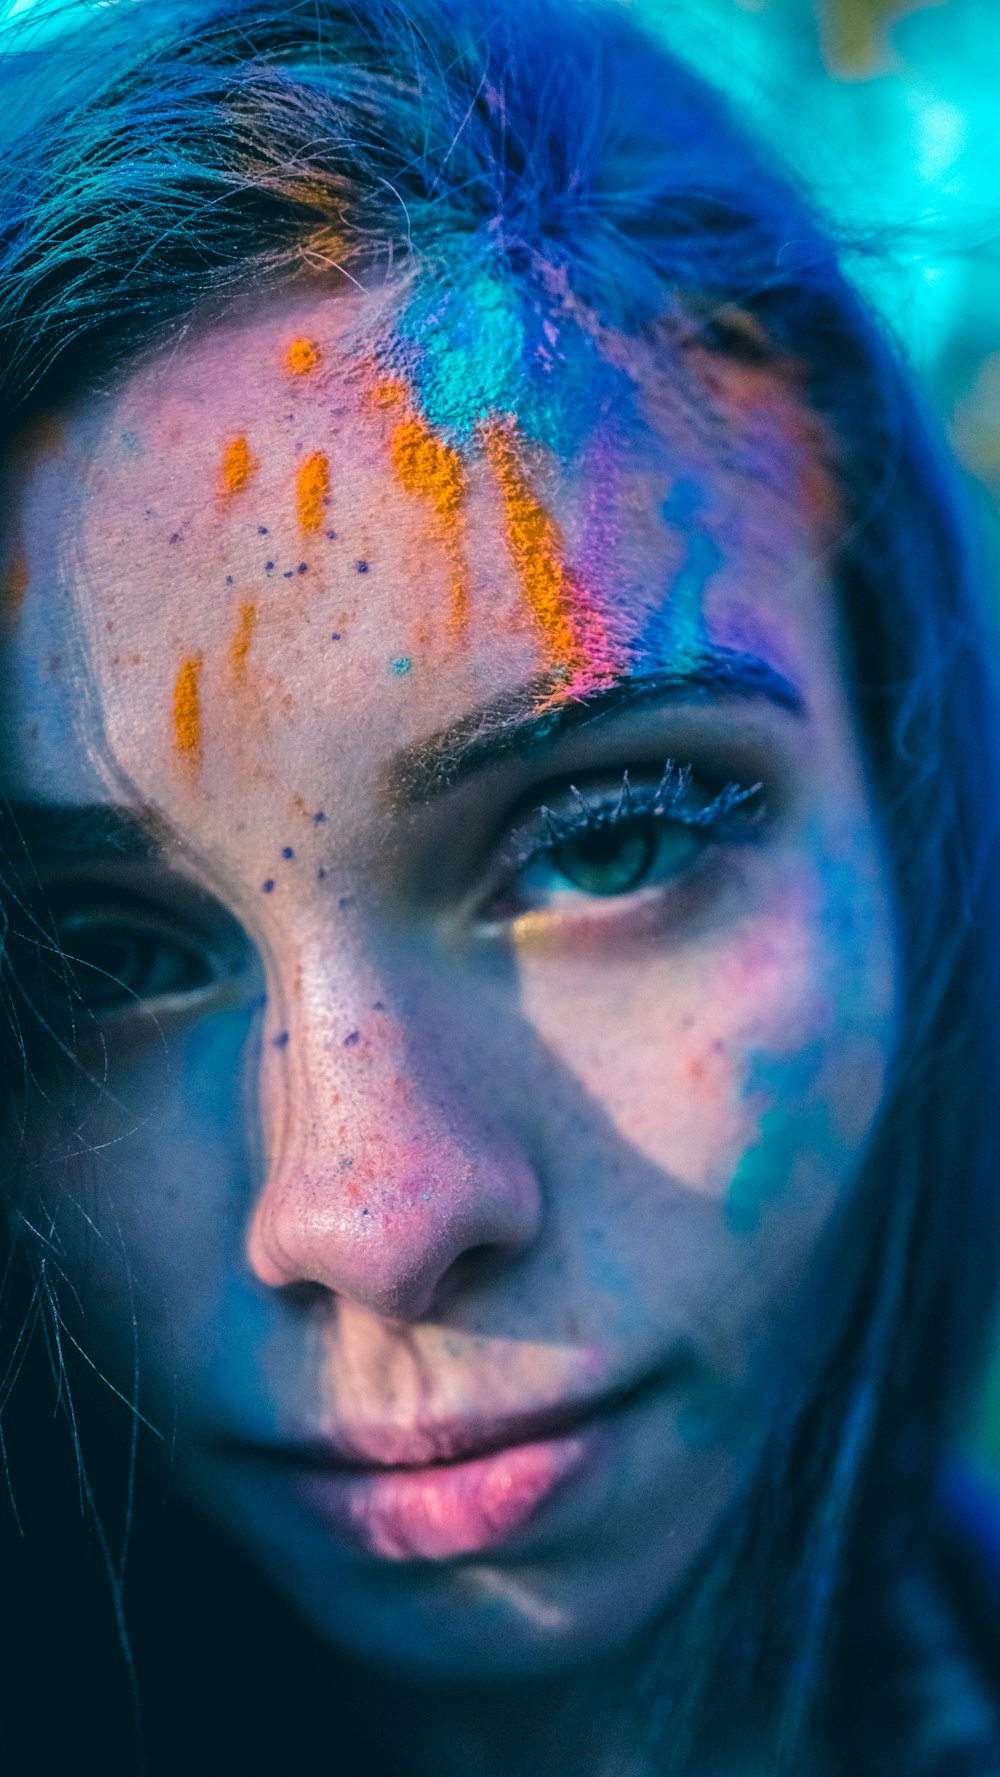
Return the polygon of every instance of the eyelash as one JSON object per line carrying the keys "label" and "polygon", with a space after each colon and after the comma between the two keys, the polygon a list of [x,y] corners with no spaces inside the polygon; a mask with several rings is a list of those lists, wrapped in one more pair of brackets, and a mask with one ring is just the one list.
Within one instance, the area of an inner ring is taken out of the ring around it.
{"label": "eyelash", "polygon": [[544,829],[532,839],[516,844],[508,864],[513,871],[523,870],[540,858],[554,855],[561,847],[599,831],[623,827],[644,817],[668,825],[680,825],[705,833],[721,843],[748,840],[766,815],[763,803],[759,803],[748,818],[733,819],[734,815],[763,790],[761,781],[748,786],[731,780],[710,802],[692,806],[689,800],[694,774],[692,767],[668,759],[657,785],[632,787],[628,770],[623,771],[620,789],[593,802],[574,784],[567,786],[572,802],[568,812],[557,814],[544,803],[535,812]]}

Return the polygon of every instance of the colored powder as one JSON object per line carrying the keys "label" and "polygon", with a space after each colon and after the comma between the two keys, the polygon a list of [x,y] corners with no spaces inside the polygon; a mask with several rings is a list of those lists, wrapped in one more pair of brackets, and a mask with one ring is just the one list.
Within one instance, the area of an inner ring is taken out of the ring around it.
{"label": "colored powder", "polygon": [[173,700],[173,722],[175,747],[178,753],[192,764],[198,763],[201,757],[202,747],[200,683],[202,667],[202,656],[198,654],[186,658],[182,663],[175,684]]}
{"label": "colored powder", "polygon": [[221,469],[221,487],[223,495],[230,498],[245,489],[256,474],[259,465],[252,455],[246,435],[240,434],[229,440],[224,451]]}
{"label": "colored powder", "polygon": [[410,406],[404,386],[388,378],[384,385],[376,385],[374,400],[379,407],[398,407],[400,416],[391,433],[390,450],[394,472],[403,490],[427,500],[433,512],[440,541],[448,558],[451,605],[449,627],[456,632],[464,630],[468,615],[468,600],[461,537],[462,506],[467,486],[466,470],[456,449],[436,437],[427,421]]}
{"label": "colored powder", "polygon": [[[640,643],[640,652],[650,666],[657,667],[666,662],[680,670],[697,666],[704,657],[709,642],[704,614],[704,599],[708,584],[722,563],[722,554],[714,539],[701,524],[688,533],[686,555],[670,589],[666,602],[646,628]],[[661,510],[668,525],[689,525],[699,517],[703,503],[702,491],[694,481],[682,477],[675,484]]]}
{"label": "colored powder", "polygon": [[4,565],[0,582],[0,598],[5,626],[12,630],[18,625],[29,582],[29,570],[27,558],[19,549]]}
{"label": "colored powder", "polygon": [[493,418],[482,427],[481,438],[504,502],[508,543],[526,602],[543,639],[550,665],[565,682],[564,691],[579,696],[613,681],[615,664],[605,624],[575,575],[565,565],[561,530],[531,489],[522,461],[515,419]]}
{"label": "colored powder", "polygon": [[320,365],[322,355],[318,346],[311,340],[304,338],[297,338],[290,343],[285,354],[285,367],[289,374],[298,377],[310,374]]}
{"label": "colored powder", "polygon": [[297,508],[300,527],[306,531],[317,531],[322,528],[325,508],[329,499],[330,482],[329,460],[325,453],[317,452],[308,457],[299,470],[297,480]]}
{"label": "colored powder", "polygon": [[392,662],[392,670],[395,675],[399,676],[403,676],[410,672],[412,668],[412,659],[409,657],[399,657]]}
{"label": "colored powder", "polygon": [[237,629],[230,644],[229,653],[229,661],[231,673],[234,680],[241,681],[245,678],[247,660],[253,641],[257,619],[256,606],[250,602],[242,602],[239,608]]}

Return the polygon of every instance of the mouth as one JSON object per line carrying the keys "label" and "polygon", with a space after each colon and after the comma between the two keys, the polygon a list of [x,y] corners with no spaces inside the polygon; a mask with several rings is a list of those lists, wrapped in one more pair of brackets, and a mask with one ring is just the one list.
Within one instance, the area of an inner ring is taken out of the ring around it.
{"label": "mouth", "polygon": [[377,1434],[373,1428],[347,1446],[311,1442],[283,1445],[229,1444],[230,1451],[284,1469],[297,1498],[342,1542],[363,1555],[390,1562],[439,1562],[484,1552],[511,1541],[573,1479],[594,1468],[615,1445],[617,1421],[650,1389],[649,1381],[608,1396],[485,1421],[455,1421]]}

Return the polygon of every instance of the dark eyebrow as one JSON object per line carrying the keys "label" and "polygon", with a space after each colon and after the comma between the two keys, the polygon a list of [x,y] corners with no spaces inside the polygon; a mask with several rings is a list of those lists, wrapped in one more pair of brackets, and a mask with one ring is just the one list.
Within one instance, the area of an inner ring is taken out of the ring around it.
{"label": "dark eyebrow", "polygon": [[565,735],[614,711],[657,704],[672,697],[697,698],[699,694],[760,700],[798,717],[805,713],[804,699],[798,689],[769,663],[755,655],[722,647],[703,651],[691,666],[623,677],[606,688],[537,713],[541,702],[552,702],[552,679],[540,680],[493,700],[434,736],[396,754],[382,775],[386,789],[394,800],[417,804],[448,792],[476,774],[511,759],[543,754]]}
{"label": "dark eyebrow", "polygon": [[108,804],[60,805],[5,799],[0,804],[0,833],[6,863],[13,864],[78,859],[152,860],[161,854],[164,834],[162,819],[152,810],[132,810]]}

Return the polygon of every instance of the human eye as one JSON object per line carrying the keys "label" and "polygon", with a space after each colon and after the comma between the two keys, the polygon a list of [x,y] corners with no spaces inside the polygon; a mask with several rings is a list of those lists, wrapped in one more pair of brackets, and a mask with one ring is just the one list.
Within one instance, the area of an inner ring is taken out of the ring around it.
{"label": "human eye", "polygon": [[614,904],[665,896],[694,877],[709,854],[753,838],[764,820],[763,784],[728,781],[720,785],[697,775],[691,767],[669,759],[658,778],[641,780],[626,770],[615,784],[599,781],[582,788],[575,782],[557,788],[513,826],[503,846],[502,879],[485,909],[488,923],[514,919],[524,913],[586,913],[589,904]]}
{"label": "human eye", "polygon": [[131,1012],[160,1015],[198,1003],[239,971],[241,947],[231,928],[233,922],[203,896],[195,901],[182,892],[142,893],[114,883],[63,880],[47,886],[32,904],[22,905],[15,919],[11,951],[20,999],[48,1026],[121,1017]]}

